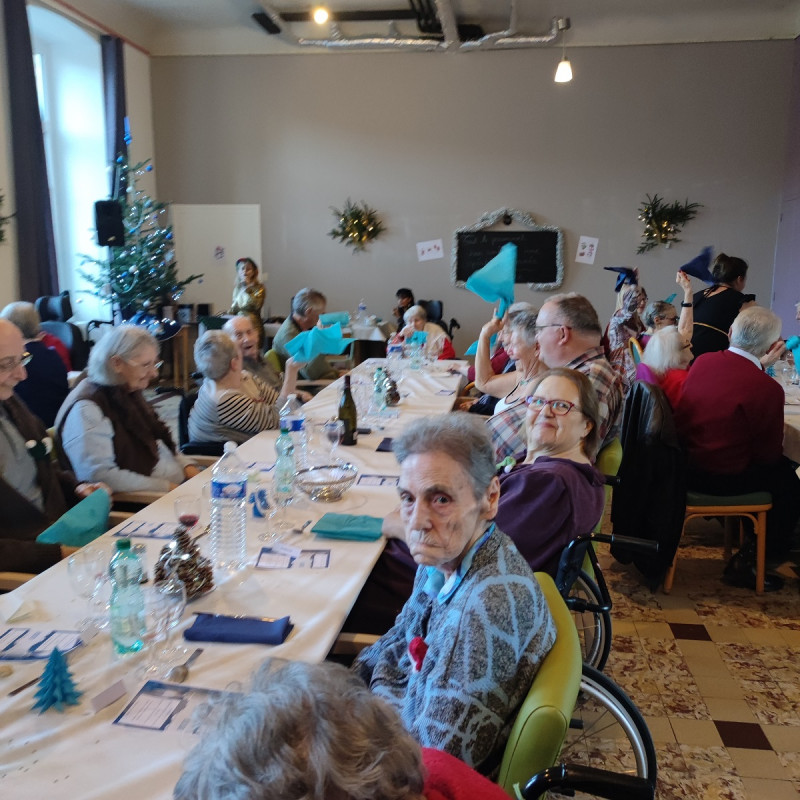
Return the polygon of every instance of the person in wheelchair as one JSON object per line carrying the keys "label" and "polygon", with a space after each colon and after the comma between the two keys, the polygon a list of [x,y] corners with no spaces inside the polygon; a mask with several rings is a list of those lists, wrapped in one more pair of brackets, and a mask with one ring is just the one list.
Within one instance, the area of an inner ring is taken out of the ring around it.
{"label": "person in wheelchair", "polygon": [[484,425],[471,415],[459,412],[415,421],[392,445],[400,466],[399,491],[404,538],[417,567],[412,593],[392,628],[356,658],[353,668],[373,690],[399,712],[404,724],[421,745],[446,751],[489,777],[496,775],[514,719],[534,677],[555,639],[555,626],[546,600],[531,570],[509,538],[494,523],[499,494],[492,446]]}
{"label": "person in wheelchair", "polygon": [[495,520],[499,528],[509,535],[534,571],[545,571],[555,578],[562,549],[576,536],[591,531],[601,517],[604,505],[604,479],[593,465],[598,445],[598,400],[590,381],[583,373],[567,368],[555,368],[536,378],[526,399],[527,411],[525,423],[527,450],[508,460],[500,476],[500,498]]}

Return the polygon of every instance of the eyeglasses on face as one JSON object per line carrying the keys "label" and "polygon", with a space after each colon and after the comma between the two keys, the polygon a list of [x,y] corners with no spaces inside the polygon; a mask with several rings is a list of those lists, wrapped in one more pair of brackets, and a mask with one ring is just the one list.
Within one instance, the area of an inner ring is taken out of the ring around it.
{"label": "eyeglasses on face", "polygon": [[571,326],[560,323],[550,323],[552,324],[535,325],[534,328],[536,334],[545,329],[551,327],[563,327],[571,330]]}
{"label": "eyeglasses on face", "polygon": [[32,358],[32,355],[26,351],[22,355],[21,357],[10,356],[2,359],[0,359],[0,371],[8,372],[12,371],[20,366],[27,366],[30,362]]}
{"label": "eyeglasses on face", "polygon": [[139,369],[145,371],[154,370],[159,371],[163,365],[163,360],[161,360],[151,364],[142,364],[132,361],[125,360],[125,364],[126,363]]}
{"label": "eyeglasses on face", "polygon": [[537,413],[543,411],[546,406],[550,407],[552,413],[556,416],[564,416],[574,409],[580,411],[576,404],[571,402],[558,399],[550,400],[536,396],[529,396],[525,398],[525,404]]}

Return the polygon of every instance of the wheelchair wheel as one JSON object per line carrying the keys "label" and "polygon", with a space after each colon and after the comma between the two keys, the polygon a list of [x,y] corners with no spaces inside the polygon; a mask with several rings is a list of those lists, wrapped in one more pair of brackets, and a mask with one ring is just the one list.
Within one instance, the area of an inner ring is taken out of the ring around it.
{"label": "wheelchair wheel", "polygon": [[[583,765],[615,773],[644,778],[655,788],[657,768],[655,747],[643,717],[629,697],[609,678],[594,668],[584,665],[580,690],[573,719],[558,761],[570,764]],[[578,792],[575,796],[584,798],[594,796]]]}
{"label": "wheelchair wheel", "polygon": [[599,670],[603,669],[607,661],[611,645],[612,631],[610,612],[606,608],[600,591],[596,583],[585,572],[581,571],[570,590],[565,602],[571,611],[579,636],[584,663]]}

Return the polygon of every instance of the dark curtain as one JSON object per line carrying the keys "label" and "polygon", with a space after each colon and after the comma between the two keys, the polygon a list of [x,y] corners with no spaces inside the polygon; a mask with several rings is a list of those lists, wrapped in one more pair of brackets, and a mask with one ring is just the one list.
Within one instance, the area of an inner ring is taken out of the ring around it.
{"label": "dark curtain", "polygon": [[125,192],[127,183],[116,162],[117,157],[121,155],[127,161],[127,146],[129,142],[129,133],[126,129],[126,101],[123,44],[119,37],[104,35],[100,38],[102,59],[104,100],[106,127],[106,150],[107,162],[115,167],[111,173],[110,197],[118,197]]}
{"label": "dark curtain", "polygon": [[32,50],[25,0],[3,0],[3,5],[9,86],[12,150],[16,210],[20,298],[31,302],[41,295],[55,295],[59,293],[57,263],[42,129],[33,67]]}

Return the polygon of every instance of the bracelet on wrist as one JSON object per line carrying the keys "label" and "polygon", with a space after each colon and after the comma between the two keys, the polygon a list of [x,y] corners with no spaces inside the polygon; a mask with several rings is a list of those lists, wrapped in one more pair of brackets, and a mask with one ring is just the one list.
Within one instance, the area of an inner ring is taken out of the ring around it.
{"label": "bracelet on wrist", "polygon": [[687,303],[685,302],[681,302],[681,308],[689,308],[693,307],[693,303],[691,302]]}

